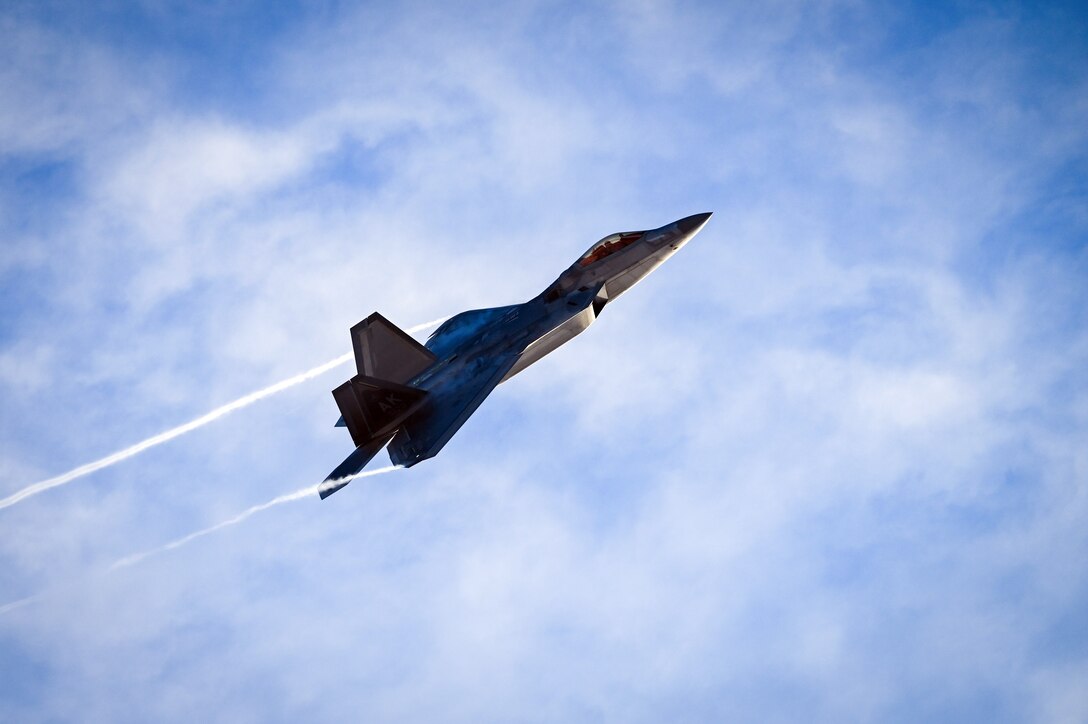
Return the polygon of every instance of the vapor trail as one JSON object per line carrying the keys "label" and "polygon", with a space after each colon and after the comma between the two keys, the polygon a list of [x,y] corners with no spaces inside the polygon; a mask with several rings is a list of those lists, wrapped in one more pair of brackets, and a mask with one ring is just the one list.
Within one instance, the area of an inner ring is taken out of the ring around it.
{"label": "vapor trail", "polygon": [[[399,466],[388,466],[324,482],[320,484],[308,486],[291,493],[279,496],[267,502],[253,506],[226,520],[150,550],[127,556],[116,561],[98,575],[108,574],[120,569],[135,565],[153,556],[179,548],[201,537],[242,522],[257,513],[281,504],[298,500],[317,494],[323,487],[336,486],[351,480],[379,475],[398,470]],[[56,590],[43,592],[0,606],[0,616],[14,610],[38,601]]]}
{"label": "vapor trail", "polygon": [[[351,480],[384,474],[399,469],[397,465],[363,472],[303,488],[295,492],[279,496],[267,502],[251,507],[231,518],[204,529],[195,532],[151,550],[127,556],[111,564],[107,570],[109,572],[133,565],[151,556],[181,547],[196,539],[230,526],[237,524],[257,513],[277,505],[302,499],[317,494],[323,487],[333,487]],[[0,609],[1,614],[5,609]]]}
{"label": "vapor trail", "polygon": [[17,609],[34,602],[42,598],[44,594],[37,594],[0,606],[0,615],[3,615],[13,610]]}
{"label": "vapor trail", "polygon": [[[85,464],[61,475],[38,482],[0,500],[0,509],[6,508],[43,491],[66,484],[76,479],[123,461],[153,447],[169,441],[208,424],[232,412],[250,405],[258,401],[318,376],[351,360],[354,354],[348,353],[316,367],[247,395],[213,410],[200,417],[154,436],[96,461]],[[407,333],[415,333],[440,324],[446,317],[408,328]]]}

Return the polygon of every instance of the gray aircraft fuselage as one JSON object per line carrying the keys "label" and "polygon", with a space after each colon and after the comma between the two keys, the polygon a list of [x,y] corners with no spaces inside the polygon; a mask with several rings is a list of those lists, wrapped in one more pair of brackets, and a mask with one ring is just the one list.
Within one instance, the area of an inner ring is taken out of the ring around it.
{"label": "gray aircraft fuselage", "polygon": [[393,464],[408,467],[436,455],[494,388],[592,325],[601,310],[671,256],[705,225],[711,213],[692,215],[654,230],[613,234],[596,243],[538,296],[522,304],[463,312],[446,320],[422,346],[376,313],[351,329],[359,374],[333,391],[343,416],[338,424],[347,426],[358,448],[330,475],[319,489],[322,499],[344,485],[386,444]]}

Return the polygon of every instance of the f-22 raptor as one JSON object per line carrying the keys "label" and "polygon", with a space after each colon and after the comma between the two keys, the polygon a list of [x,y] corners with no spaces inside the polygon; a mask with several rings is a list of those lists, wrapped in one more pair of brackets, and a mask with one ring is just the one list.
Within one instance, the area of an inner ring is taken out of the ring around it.
{"label": "f-22 raptor", "polygon": [[393,465],[409,467],[436,455],[495,388],[587,328],[606,306],[656,268],[701,230],[712,214],[700,212],[653,230],[613,233],[593,245],[539,295],[523,304],[467,311],[447,319],[423,345],[376,312],[350,329],[358,374],[331,392],[342,415],[337,425],[347,427],[356,448],[318,488],[322,500],[343,487],[386,445]]}

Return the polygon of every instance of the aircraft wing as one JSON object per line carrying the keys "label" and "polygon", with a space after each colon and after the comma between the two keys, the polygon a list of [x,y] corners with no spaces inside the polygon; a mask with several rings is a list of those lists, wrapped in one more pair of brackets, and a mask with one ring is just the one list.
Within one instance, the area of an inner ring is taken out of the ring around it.
{"label": "aircraft wing", "polygon": [[438,453],[499,383],[516,362],[519,356],[517,352],[510,352],[495,356],[478,358],[469,362],[446,382],[430,390],[425,405],[404,424],[387,447],[393,464],[409,467]]}
{"label": "aircraft wing", "polygon": [[359,447],[328,475],[324,482],[318,488],[319,496],[322,500],[347,485],[355,474],[359,473],[385,445],[392,435],[387,433],[386,435],[376,438]]}

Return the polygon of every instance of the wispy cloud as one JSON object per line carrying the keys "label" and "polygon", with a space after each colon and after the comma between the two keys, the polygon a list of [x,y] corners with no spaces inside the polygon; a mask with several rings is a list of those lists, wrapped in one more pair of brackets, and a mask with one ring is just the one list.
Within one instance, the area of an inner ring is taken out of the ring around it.
{"label": "wispy cloud", "polygon": [[577,339],[496,392],[437,459],[312,506],[262,505],[287,480],[319,480],[349,447],[327,393],[301,385],[56,494],[2,512],[0,584],[11,601],[172,541],[202,540],[68,587],[5,616],[3,720],[175,720],[179,716],[329,720],[564,720],[1075,720],[1084,719],[1085,497],[1088,341],[1084,280],[1085,20],[1076,8],[1015,5],[984,9],[790,2],[764,7],[655,2],[581,7],[519,2],[507,7],[370,4],[258,17],[243,8],[191,13],[163,5],[46,17],[30,10],[6,13],[0,109],[3,323],[0,327],[3,480],[9,491],[210,409],[262,380],[284,379],[345,347],[347,327],[374,309],[404,322],[530,298],[597,237],[708,209],[717,213],[705,232]]}

